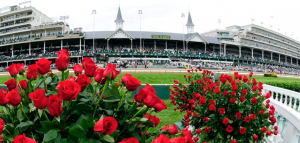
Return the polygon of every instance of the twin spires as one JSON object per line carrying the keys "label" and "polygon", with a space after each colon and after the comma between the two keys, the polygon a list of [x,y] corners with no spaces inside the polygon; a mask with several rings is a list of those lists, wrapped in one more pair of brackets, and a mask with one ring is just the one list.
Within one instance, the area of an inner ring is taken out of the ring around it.
{"label": "twin spires", "polygon": [[123,29],[123,25],[124,21],[122,17],[121,10],[120,11],[120,6],[119,6],[116,20],[114,21],[116,24],[116,30],[121,29]]}
{"label": "twin spires", "polygon": [[194,33],[194,26],[195,26],[192,21],[191,14],[190,16],[190,11],[188,15],[188,20],[186,25],[187,27],[187,33],[189,34],[190,33]]}

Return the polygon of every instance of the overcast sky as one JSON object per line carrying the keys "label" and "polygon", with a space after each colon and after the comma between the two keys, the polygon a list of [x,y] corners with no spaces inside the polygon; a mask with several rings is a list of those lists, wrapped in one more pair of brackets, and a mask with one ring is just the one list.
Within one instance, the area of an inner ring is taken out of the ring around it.
{"label": "overcast sky", "polygon": [[[65,15],[69,15],[70,19],[66,21],[72,28],[81,27],[86,31],[93,31],[93,18],[92,11],[94,8],[97,12],[95,19],[95,31],[110,31],[115,30],[115,25],[114,21],[117,15],[117,10],[120,3],[123,18],[125,21],[123,27],[125,30],[132,31],[140,31],[140,21],[138,13],[139,9],[143,10],[142,19],[142,31],[152,31],[167,32],[182,33],[183,29],[181,13],[185,13],[184,25],[187,23],[188,9],[190,9],[193,22],[195,25],[195,32],[202,33],[219,28],[218,19],[221,19],[220,29],[233,25],[244,25],[251,24],[251,18],[255,19],[254,23],[259,25],[263,22],[263,26],[269,28],[272,24],[273,30],[278,31],[283,34],[287,33],[288,36],[298,40],[300,40],[300,0],[31,0],[31,5],[35,7],[42,12],[51,18]],[[5,6],[16,5],[27,0],[11,0],[7,1],[1,0],[1,6]],[[186,33],[186,27],[184,31]]]}

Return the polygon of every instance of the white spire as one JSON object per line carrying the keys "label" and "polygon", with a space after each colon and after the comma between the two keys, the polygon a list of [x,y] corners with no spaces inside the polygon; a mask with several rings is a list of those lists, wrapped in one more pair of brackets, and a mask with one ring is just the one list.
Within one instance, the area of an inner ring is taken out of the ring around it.
{"label": "white spire", "polygon": [[122,18],[121,9],[120,11],[120,6],[119,6],[116,20],[115,21],[116,25],[116,29],[123,29],[123,25],[124,21]]}

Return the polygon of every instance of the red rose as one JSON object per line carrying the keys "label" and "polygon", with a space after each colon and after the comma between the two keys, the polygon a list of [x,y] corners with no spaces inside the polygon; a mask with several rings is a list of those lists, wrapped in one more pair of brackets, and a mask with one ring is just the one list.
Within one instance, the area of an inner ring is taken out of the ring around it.
{"label": "red rose", "polygon": [[224,96],[227,97],[229,93],[228,92],[226,89],[223,93]]}
{"label": "red rose", "polygon": [[262,127],[261,130],[264,134],[265,133],[267,132],[267,128],[266,127]]}
{"label": "red rose", "polygon": [[96,82],[101,84],[104,85],[106,81],[106,79],[103,75],[104,69],[102,69],[98,68],[94,74],[94,78]]}
{"label": "red rose", "polygon": [[230,98],[230,102],[231,104],[235,104],[236,100],[235,98]]}
{"label": "red rose", "polygon": [[266,108],[269,108],[270,106],[270,104],[266,104]]}
{"label": "red rose", "polygon": [[153,116],[148,113],[147,113],[143,116],[153,123],[155,127],[161,122],[159,118],[153,115]]}
{"label": "red rose", "polygon": [[239,129],[240,134],[243,134],[241,135],[245,134],[246,130],[246,128],[244,127],[240,127],[240,131]]}
{"label": "red rose", "polygon": [[41,89],[37,88],[34,92],[29,94],[28,96],[32,101],[33,99],[34,105],[35,107],[39,109],[43,109],[46,108],[47,104],[47,99],[45,95],[45,89]]}
{"label": "red rose", "polygon": [[133,77],[129,77],[126,83],[126,86],[127,90],[131,91],[135,91],[141,84],[141,83],[137,78]]}
{"label": "red rose", "polygon": [[85,68],[85,65],[89,63],[91,64],[95,64],[95,63],[91,58],[87,57],[85,57],[84,59],[83,57],[82,63],[82,67]]}
{"label": "red rose", "polygon": [[179,81],[176,79],[174,79],[174,82],[175,84],[179,84]]}
{"label": "red rose", "polygon": [[236,95],[236,94],[233,90],[231,93],[232,98],[233,97],[237,96]]}
{"label": "red rose", "polygon": [[62,81],[58,84],[60,84],[60,87],[58,89],[58,94],[63,100],[67,101],[71,101],[76,98],[77,98],[77,97],[81,90],[81,86],[77,83],[73,81],[67,80],[66,81]]}
{"label": "red rose", "polygon": [[198,117],[198,113],[194,112],[193,115],[194,118],[197,118]]}
{"label": "red rose", "polygon": [[242,96],[240,98],[240,102],[244,102],[245,98],[246,97]]}
{"label": "red rose", "polygon": [[236,91],[238,88],[238,86],[236,85],[232,85],[231,89],[232,91]]}
{"label": "red rose", "polygon": [[68,80],[76,82],[74,81],[76,81],[76,77],[72,76],[70,76]]}
{"label": "red rose", "polygon": [[276,129],[274,132],[274,135],[277,135],[278,133],[278,131]]}
{"label": "red rose", "polygon": [[129,137],[131,138],[124,139],[120,142],[118,143],[140,143],[138,139],[135,137]]}
{"label": "red rose", "polygon": [[18,65],[14,63],[10,65],[6,70],[10,73],[11,77],[15,77],[18,73],[19,75],[19,70],[17,66]]}
{"label": "red rose", "polygon": [[139,91],[136,95],[135,93],[134,100],[136,100],[138,102],[142,102],[146,97],[147,96],[147,92],[143,90],[145,89],[141,88],[140,89]]}
{"label": "red rose", "polygon": [[16,80],[13,78],[11,79],[10,79],[4,83],[6,85],[9,90],[11,90],[15,88],[16,88],[17,84]]}
{"label": "red rose", "polygon": [[256,117],[256,115],[254,114],[250,114],[251,121],[252,119],[253,121]]}
{"label": "red rose", "polygon": [[196,142],[197,142],[199,138],[198,137],[194,137],[193,141],[194,140]]}
{"label": "red rose", "polygon": [[205,122],[208,122],[209,120],[209,118],[208,117],[204,117],[201,119]]}
{"label": "red rose", "polygon": [[209,104],[215,104],[215,102],[212,98],[209,102]]}
{"label": "red rose", "polygon": [[213,104],[212,103],[209,107],[210,112],[211,111],[215,111],[216,110],[216,106]]}
{"label": "red rose", "polygon": [[23,80],[19,81],[20,88],[24,90],[28,89],[27,88],[27,81],[26,80]]}
{"label": "red rose", "polygon": [[18,91],[18,88],[14,88],[16,89],[13,89],[9,92],[7,93],[5,101],[6,103],[11,105],[13,106],[17,106],[19,105],[21,101],[21,97]]}
{"label": "red rose", "polygon": [[259,112],[259,116],[260,115],[264,114],[264,110],[260,110]]}
{"label": "red rose", "polygon": [[266,95],[266,97],[267,99],[271,97],[271,93],[269,91]]}
{"label": "red rose", "polygon": [[124,85],[125,84],[129,78],[130,77],[132,77],[132,75],[126,73],[122,78],[121,81]]}
{"label": "red rose", "polygon": [[251,100],[252,104],[257,104],[257,100],[254,96]]}
{"label": "red rose", "polygon": [[62,108],[61,98],[57,95],[52,95],[48,97],[47,100],[47,106],[49,111],[51,115],[56,117],[60,116],[60,113],[61,115],[63,109]]}
{"label": "red rose", "polygon": [[55,61],[55,64],[58,70],[60,71],[64,71],[64,70],[68,69],[68,67],[70,63],[70,58],[68,57],[69,58],[63,57],[59,58],[58,57]]}
{"label": "red rose", "polygon": [[89,79],[90,78],[85,75],[78,75],[77,80],[76,78],[76,82],[81,86],[81,91],[84,91],[87,85],[88,86],[92,81]]}
{"label": "red rose", "polygon": [[243,82],[247,83],[249,79],[247,78],[249,77],[245,76],[243,78]]}
{"label": "red rose", "polygon": [[278,130],[278,126],[275,126],[274,129],[277,130]]}
{"label": "red rose", "polygon": [[229,123],[229,119],[228,118],[224,118],[222,122],[225,126],[226,125]]}
{"label": "red rose", "polygon": [[204,130],[205,133],[209,133],[211,130],[211,128],[210,127],[206,127]]}
{"label": "red rose", "polygon": [[247,95],[247,89],[243,89],[242,91],[242,95],[245,95],[243,96]]}
{"label": "red rose", "polygon": [[241,112],[237,112],[236,115],[236,117],[237,119],[241,119]]}
{"label": "red rose", "polygon": [[231,133],[233,131],[233,127],[229,125],[226,127],[226,132]]}
{"label": "red rose", "polygon": [[6,89],[2,88],[0,91],[0,105],[2,105],[2,106],[7,104],[6,99]]}
{"label": "red rose", "polygon": [[108,63],[106,68],[105,69],[104,73],[103,74],[104,77],[108,77],[111,73],[112,74],[116,67],[116,66],[117,65],[113,64]]}
{"label": "red rose", "polygon": [[30,65],[29,65],[26,75],[27,79],[30,80],[35,80],[37,78],[38,68],[36,64],[32,64]]}
{"label": "red rose", "polygon": [[161,101],[155,104],[153,108],[157,111],[159,112],[165,109],[167,109],[167,106],[166,106],[164,101],[162,99]]}
{"label": "red rose", "polygon": [[222,115],[226,114],[225,113],[225,108],[219,108],[219,113]]}
{"label": "red rose", "polygon": [[170,139],[171,143],[194,143],[194,141],[195,140],[198,140],[198,137],[195,137],[193,141],[192,137],[190,136],[180,136],[182,137],[174,138]]}
{"label": "red rose", "polygon": [[178,133],[178,127],[174,124],[170,127],[168,123],[166,126],[161,129],[162,130],[170,132],[169,133],[169,135],[174,135]]}
{"label": "red rose", "polygon": [[253,76],[253,72],[251,71],[249,74],[250,78],[251,77]]}
{"label": "red rose", "polygon": [[255,85],[257,84],[257,82],[255,78],[252,79],[252,84]]}
{"label": "red rose", "polygon": [[57,51],[58,58],[69,58],[69,54],[67,49],[64,49],[60,50],[58,53]]}
{"label": "red rose", "polygon": [[24,132],[22,135],[19,135],[14,138],[13,143],[38,143],[36,141],[30,138],[27,138]]}
{"label": "red rose", "polygon": [[199,135],[202,131],[202,129],[198,129],[197,131],[196,129],[196,134],[198,134]]}
{"label": "red rose", "polygon": [[267,135],[270,136],[271,136],[272,132],[271,131],[267,131]]}
{"label": "red rose", "polygon": [[187,129],[189,128],[186,128],[182,129],[181,133],[183,137],[187,137],[186,136],[188,137],[192,137],[192,134],[190,130]]}
{"label": "red rose", "polygon": [[232,143],[236,143],[238,142],[234,139],[230,142]]}
{"label": "red rose", "polygon": [[80,64],[76,64],[73,68],[75,74],[78,75],[78,74],[82,74],[83,69],[82,68]]}
{"label": "red rose", "polygon": [[252,88],[252,91],[256,92],[255,91],[257,90],[257,86],[255,84]]}
{"label": "red rose", "polygon": [[256,135],[254,135],[253,138],[256,142],[258,140],[258,136]]}
{"label": "red rose", "polygon": [[94,74],[97,68],[95,64],[90,63],[86,63],[88,64],[85,64],[85,75],[89,77],[94,77]]}
{"label": "red rose", "polygon": [[218,85],[213,91],[214,93],[219,94],[220,93],[220,89]]}
{"label": "red rose", "polygon": [[117,70],[113,70],[111,77],[111,80],[114,80],[120,72]]}
{"label": "red rose", "polygon": [[0,117],[0,134],[2,134],[4,130],[5,124],[5,123]]}
{"label": "red rose", "polygon": [[25,70],[24,65],[24,63],[17,63],[18,71],[19,69],[19,74],[22,75],[23,74]]}
{"label": "red rose", "polygon": [[94,127],[94,131],[96,131],[100,133],[101,134],[111,134],[115,132],[118,126],[118,123],[115,118],[108,116],[106,117],[105,117],[102,119],[98,121],[97,122]]}
{"label": "red rose", "polygon": [[250,117],[248,116],[245,117],[245,122],[248,123],[250,122]]}
{"label": "red rose", "polygon": [[153,108],[154,107],[156,103],[161,102],[161,100],[156,95],[152,93],[148,93],[146,97],[147,98],[144,98],[143,102],[146,106],[147,105],[148,108]]}
{"label": "red rose", "polygon": [[206,104],[206,100],[204,96],[200,96],[199,101],[199,105],[202,105]]}
{"label": "red rose", "polygon": [[36,62],[36,64],[38,69],[38,73],[43,74],[41,75],[48,73],[51,69],[50,64],[51,66],[52,61],[47,60],[49,59],[42,58],[40,59]]}
{"label": "red rose", "polygon": [[146,92],[152,92],[150,93],[156,94],[156,92],[154,88],[150,85],[146,83],[146,85],[144,89]]}
{"label": "red rose", "polygon": [[165,135],[164,134],[160,134],[160,136],[154,139],[152,143],[171,143],[170,139]]}

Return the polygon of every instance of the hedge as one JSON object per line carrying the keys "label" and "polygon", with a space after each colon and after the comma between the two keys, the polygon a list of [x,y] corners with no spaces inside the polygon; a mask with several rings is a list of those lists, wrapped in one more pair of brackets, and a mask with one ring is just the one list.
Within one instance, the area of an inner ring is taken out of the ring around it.
{"label": "hedge", "polygon": [[294,91],[299,92],[300,92],[300,82],[288,82],[284,81],[286,82],[278,81],[270,81],[268,82],[264,82],[264,83],[269,85],[278,87]]}

